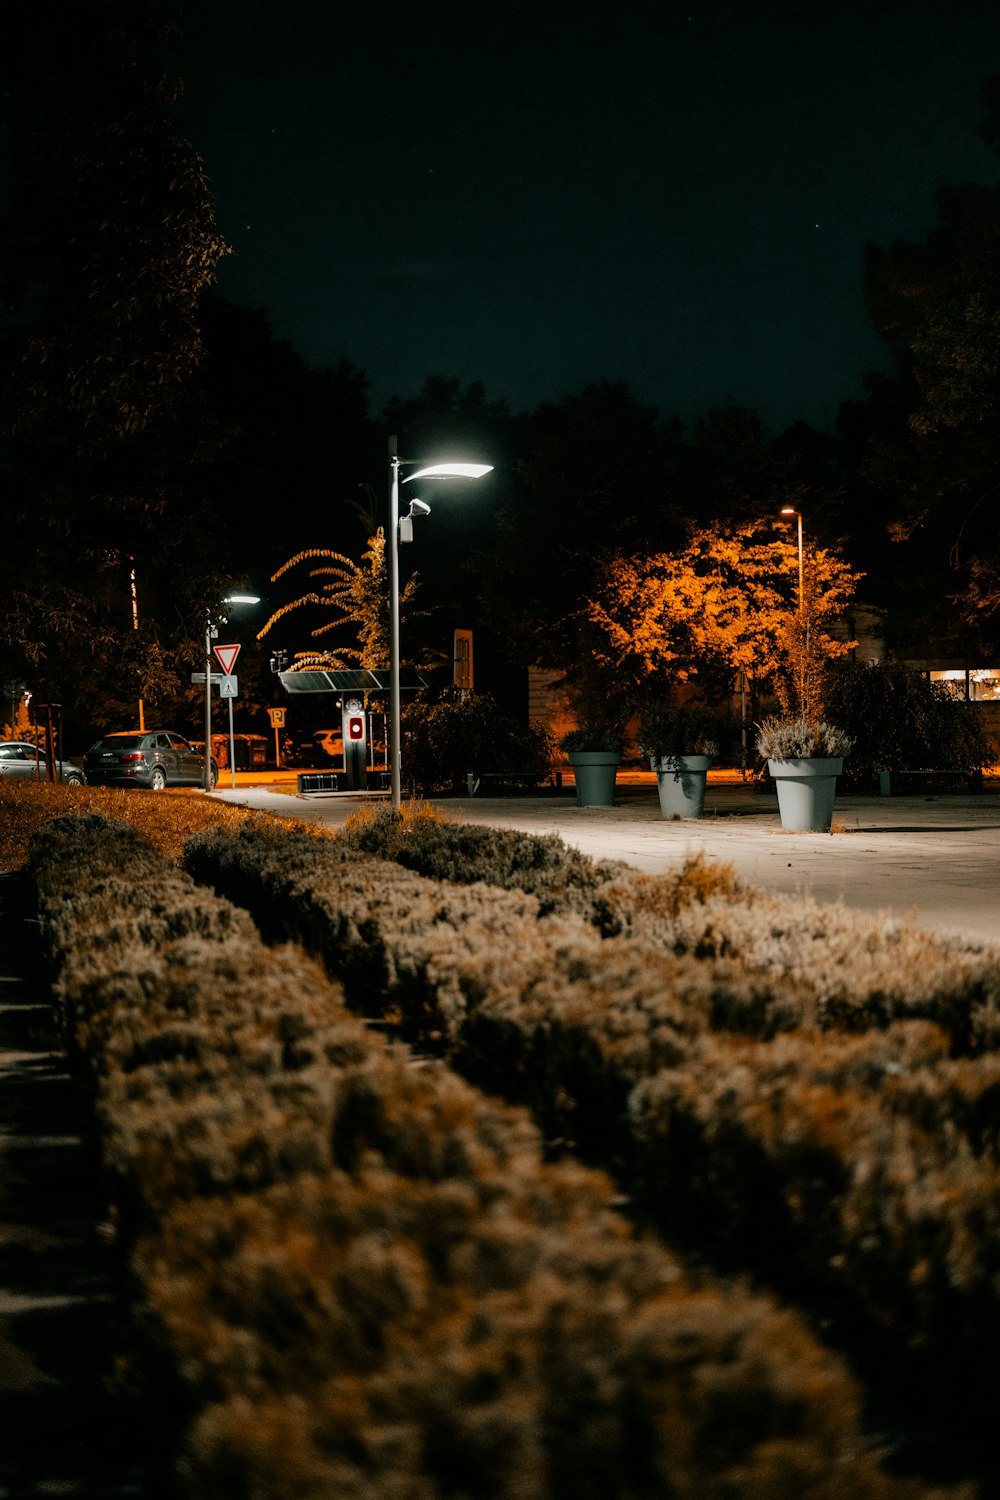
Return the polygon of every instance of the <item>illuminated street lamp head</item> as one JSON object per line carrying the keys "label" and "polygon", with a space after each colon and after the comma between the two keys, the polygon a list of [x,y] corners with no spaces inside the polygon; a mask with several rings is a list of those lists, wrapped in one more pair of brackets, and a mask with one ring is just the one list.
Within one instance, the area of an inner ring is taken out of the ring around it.
{"label": "illuminated street lamp head", "polygon": [[799,514],[798,510],[794,507],[787,505],[781,508],[780,515],[797,515]]}
{"label": "illuminated street lamp head", "polygon": [[230,605],[242,604],[253,605],[260,602],[259,596],[241,593],[239,594],[232,594],[226,597],[223,602]]}
{"label": "illuminated street lamp head", "polygon": [[477,479],[492,471],[493,466],[480,464],[460,462],[445,462],[424,467],[405,477],[402,482],[407,483],[423,477],[460,477],[470,479]]}

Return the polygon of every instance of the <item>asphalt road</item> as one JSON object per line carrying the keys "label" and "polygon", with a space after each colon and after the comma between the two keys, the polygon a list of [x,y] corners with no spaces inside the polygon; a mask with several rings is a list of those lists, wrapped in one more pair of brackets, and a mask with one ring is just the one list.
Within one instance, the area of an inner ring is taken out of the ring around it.
{"label": "asphalt road", "polygon": [[[831,834],[787,834],[782,831],[774,793],[731,784],[708,786],[705,817],[694,822],[670,822],[662,819],[654,786],[621,786],[613,809],[578,808],[572,795],[541,794],[523,798],[454,798],[437,802],[447,818],[541,833],[554,832],[589,855],[621,859],[651,874],[671,868],[688,852],[700,850],[731,865],[750,884],[790,894],[806,893],[823,902],[838,902],[873,914],[891,912],[926,927],[942,928],[979,941],[1000,942],[1000,794],[966,795],[838,796]],[[263,785],[220,789],[215,796],[280,815],[340,826],[361,799],[344,794],[300,796]]]}

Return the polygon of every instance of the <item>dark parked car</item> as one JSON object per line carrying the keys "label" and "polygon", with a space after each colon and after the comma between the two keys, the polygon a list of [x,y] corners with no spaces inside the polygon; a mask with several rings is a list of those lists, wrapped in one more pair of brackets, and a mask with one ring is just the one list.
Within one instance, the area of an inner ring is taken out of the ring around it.
{"label": "dark parked car", "polygon": [[[8,775],[45,780],[47,776],[47,762],[45,754],[33,744],[22,741],[0,742],[0,775]],[[56,761],[56,779],[68,785],[84,785],[84,775],[76,765],[63,761]]]}
{"label": "dark parked car", "polygon": [[[92,785],[141,786],[157,791],[173,785],[200,786],[204,784],[204,761],[202,752],[196,749],[182,736],[172,731],[114,732],[98,740],[85,755],[85,768],[88,783]],[[210,786],[214,787],[218,778],[218,763],[211,758]]]}

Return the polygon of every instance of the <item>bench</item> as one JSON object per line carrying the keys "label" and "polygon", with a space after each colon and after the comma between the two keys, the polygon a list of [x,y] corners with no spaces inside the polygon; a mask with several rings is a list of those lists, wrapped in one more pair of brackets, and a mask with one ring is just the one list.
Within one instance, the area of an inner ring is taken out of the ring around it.
{"label": "bench", "polygon": [[[299,772],[296,778],[298,794],[335,793],[347,790],[347,778],[344,772]],[[388,771],[369,771],[366,778],[366,788],[368,792],[389,790],[391,777]],[[359,790],[355,795],[364,795]]]}
{"label": "bench", "polygon": [[969,794],[980,794],[983,790],[983,774],[981,769],[957,768],[942,768],[938,769],[911,769],[879,772],[880,795],[884,797],[892,796],[893,782],[901,777],[922,778],[958,777],[965,779]]}

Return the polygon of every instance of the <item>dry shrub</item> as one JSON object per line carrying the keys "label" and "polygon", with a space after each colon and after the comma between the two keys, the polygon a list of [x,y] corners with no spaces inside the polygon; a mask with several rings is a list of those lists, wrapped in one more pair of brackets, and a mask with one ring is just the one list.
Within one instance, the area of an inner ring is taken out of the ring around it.
{"label": "dry shrub", "polygon": [[749,893],[731,865],[720,862],[701,851],[686,854],[676,870],[658,875],[646,875],[624,868],[619,876],[601,887],[596,897],[593,921],[605,935],[637,934],[649,919],[655,924],[672,922],[681,911],[691,907],[703,907],[710,902],[726,905],[748,899]]}
{"label": "dry shrub", "polygon": [[364,803],[347,817],[337,836],[344,839],[355,847],[387,857],[394,857],[391,851],[416,831],[443,824],[446,817],[440,808],[419,798],[402,800],[398,810],[385,803]]}
{"label": "dry shrub", "polygon": [[523,1497],[690,1496],[898,1496],[908,1491],[881,1476],[849,1437],[856,1421],[855,1393],[797,1320],[760,1299],[664,1275],[659,1254],[628,1240],[612,1221],[554,1213],[542,1231],[527,1204],[505,1200],[506,1212],[483,1215],[476,1196],[453,1182],[438,1190],[380,1167],[347,1180],[312,1179],[251,1198],[182,1206],[167,1226],[155,1259],[142,1265],[155,1314],[211,1402],[198,1420],[190,1443],[196,1495],[242,1493]]}
{"label": "dry shrub", "polygon": [[982,1051],[1000,1046],[1000,948],[923,930],[894,918],[872,918],[837,905],[749,890],[738,900],[712,896],[699,906],[680,907],[675,915],[650,903],[629,910],[624,902],[618,908],[624,934],[643,947],[737,961],[749,974],[793,980],[810,999],[810,1012],[802,1021],[830,1028],[858,1030],[884,1026],[898,1019],[930,1019],[947,1031],[954,1051]]}
{"label": "dry shrub", "polygon": [[517,831],[401,815],[385,807],[356,822],[350,819],[339,837],[350,848],[396,862],[426,877],[466,884],[480,882],[508,889],[524,890],[537,897],[542,913],[576,910],[590,919],[595,889],[626,871],[620,862],[596,862],[565,844],[558,834],[539,836]]}

